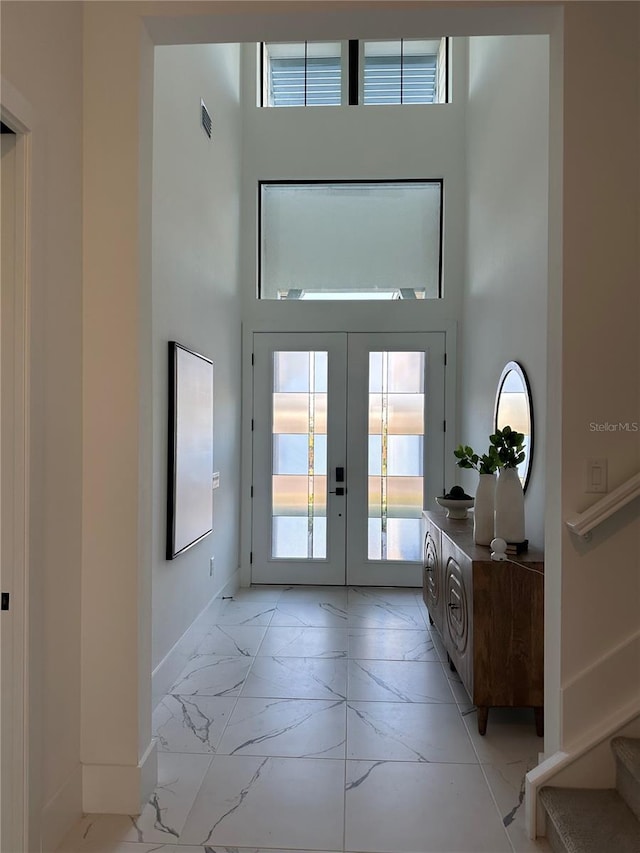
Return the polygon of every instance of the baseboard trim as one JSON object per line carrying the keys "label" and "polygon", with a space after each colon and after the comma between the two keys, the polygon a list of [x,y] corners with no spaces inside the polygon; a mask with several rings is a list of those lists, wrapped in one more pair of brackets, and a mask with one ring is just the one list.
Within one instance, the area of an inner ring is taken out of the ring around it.
{"label": "baseboard trim", "polygon": [[158,781],[158,758],[157,741],[152,739],[139,762],[140,774],[140,783],[141,801],[143,805],[149,801]]}
{"label": "baseboard trim", "polygon": [[139,814],[148,800],[157,780],[157,744],[152,741],[137,765],[82,765],[82,799],[84,813],[106,814],[123,814],[132,815]]}
{"label": "baseboard trim", "polygon": [[154,710],[173,684],[200,643],[206,626],[211,624],[212,614],[221,605],[222,597],[233,596],[240,586],[240,569],[239,566],[233,574],[215,594],[179,639],[152,672],[152,701]]}
{"label": "baseboard trim", "polygon": [[42,811],[40,823],[40,845],[38,849],[43,853],[53,853],[60,845],[68,831],[82,817],[82,765],[78,763],[55,795],[47,802]]}

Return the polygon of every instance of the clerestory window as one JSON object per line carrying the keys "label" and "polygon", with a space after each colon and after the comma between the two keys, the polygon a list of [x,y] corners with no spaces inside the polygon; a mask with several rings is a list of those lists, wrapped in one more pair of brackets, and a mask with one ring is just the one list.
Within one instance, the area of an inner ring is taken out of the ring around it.
{"label": "clerestory window", "polygon": [[340,105],[432,104],[449,102],[449,38],[432,40],[413,39],[336,42],[267,43],[261,44],[262,93],[261,105],[270,107]]}
{"label": "clerestory window", "polygon": [[277,107],[335,105],[341,105],[342,68],[341,43],[304,42],[297,44],[276,44],[270,43],[262,45],[263,61],[263,105]]}
{"label": "clerestory window", "polygon": [[428,104],[444,102],[446,89],[446,72],[439,64],[444,61],[439,52],[446,54],[446,40],[430,41],[405,39],[397,41],[375,41],[364,42],[363,82],[363,104]]}

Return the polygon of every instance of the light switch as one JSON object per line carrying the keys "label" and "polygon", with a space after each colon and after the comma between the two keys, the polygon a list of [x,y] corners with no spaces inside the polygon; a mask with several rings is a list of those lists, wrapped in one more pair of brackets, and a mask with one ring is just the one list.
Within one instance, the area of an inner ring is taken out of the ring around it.
{"label": "light switch", "polygon": [[214,472],[212,475],[212,489],[216,489],[219,488],[220,484],[220,472]]}
{"label": "light switch", "polygon": [[599,459],[588,459],[586,473],[586,487],[585,491],[588,493],[605,493],[608,491],[607,482],[607,458],[601,458]]}

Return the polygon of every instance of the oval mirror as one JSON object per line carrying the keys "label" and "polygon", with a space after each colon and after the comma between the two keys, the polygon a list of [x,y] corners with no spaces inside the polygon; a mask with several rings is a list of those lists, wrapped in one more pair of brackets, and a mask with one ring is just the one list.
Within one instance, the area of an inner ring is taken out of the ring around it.
{"label": "oval mirror", "polygon": [[494,430],[503,428],[507,425],[525,436],[524,444],[525,458],[518,468],[518,473],[524,489],[526,489],[530,474],[533,455],[533,446],[534,430],[532,400],[529,384],[524,370],[515,360],[507,363],[502,372],[498,385],[495,404],[494,417]]}

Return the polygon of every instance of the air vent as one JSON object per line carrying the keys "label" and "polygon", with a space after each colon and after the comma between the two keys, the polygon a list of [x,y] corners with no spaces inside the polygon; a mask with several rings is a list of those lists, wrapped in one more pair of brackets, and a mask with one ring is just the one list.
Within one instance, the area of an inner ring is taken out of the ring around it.
{"label": "air vent", "polygon": [[201,98],[201,119],[202,127],[210,140],[212,136],[212,121],[211,117],[203,100]]}

